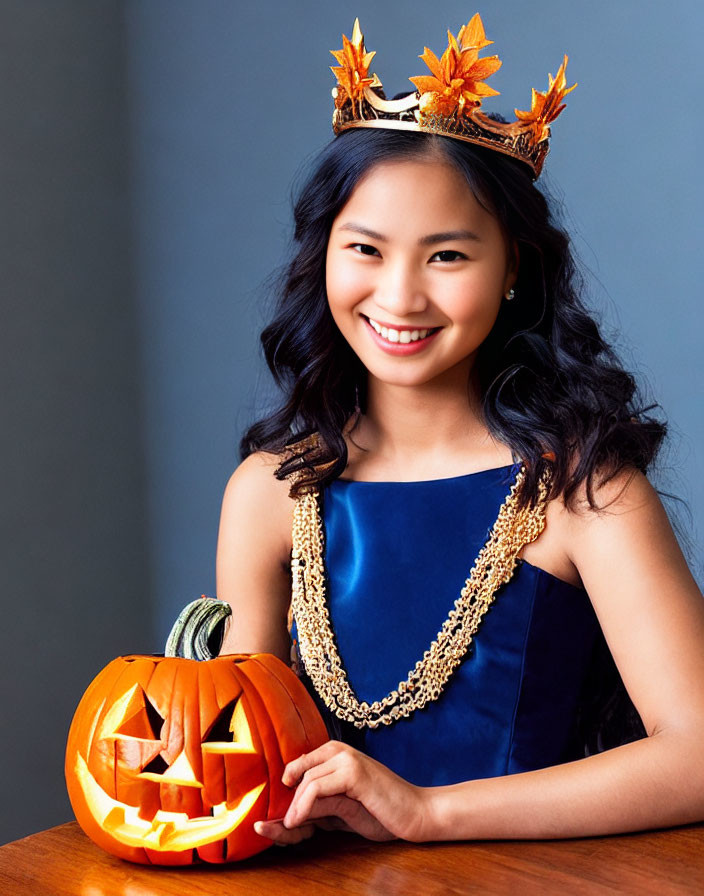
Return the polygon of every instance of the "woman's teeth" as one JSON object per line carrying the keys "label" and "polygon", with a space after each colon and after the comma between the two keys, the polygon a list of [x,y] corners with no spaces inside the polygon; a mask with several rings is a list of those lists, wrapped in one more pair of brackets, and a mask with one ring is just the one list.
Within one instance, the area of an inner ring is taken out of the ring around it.
{"label": "woman's teeth", "polygon": [[433,328],[425,329],[415,329],[411,330],[405,329],[388,328],[379,324],[371,318],[367,318],[370,324],[382,338],[392,343],[400,343],[404,344],[417,341],[424,338],[431,332]]}

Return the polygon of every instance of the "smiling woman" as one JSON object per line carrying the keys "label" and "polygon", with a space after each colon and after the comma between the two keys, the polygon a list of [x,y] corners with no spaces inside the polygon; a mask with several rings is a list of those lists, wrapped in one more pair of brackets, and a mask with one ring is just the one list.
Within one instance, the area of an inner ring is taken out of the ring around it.
{"label": "smiling woman", "polygon": [[234,623],[225,637],[223,653],[268,649],[290,659],[320,706],[334,740],[288,764],[283,781],[297,790],[284,820],[258,823],[257,832],[285,844],[310,835],[316,823],[342,825],[378,840],[578,836],[681,823],[704,818],[704,778],[699,745],[704,734],[704,604],[647,475],[667,428],[653,415],[584,304],[567,237],[534,182],[544,163],[551,124],[565,106],[567,58],[514,123],[488,117],[480,108],[499,59],[478,56],[489,42],[477,15],[449,43],[441,58],[424,51],[432,77],[413,78],[417,93],[387,101],[358,26],[336,54],[335,139],[321,154],[295,205],[295,251],[281,286],[276,316],[261,336],[267,360],[284,393],[279,408],[249,429],[242,442],[244,461],[231,478],[224,498],[218,547],[218,595],[232,604]]}

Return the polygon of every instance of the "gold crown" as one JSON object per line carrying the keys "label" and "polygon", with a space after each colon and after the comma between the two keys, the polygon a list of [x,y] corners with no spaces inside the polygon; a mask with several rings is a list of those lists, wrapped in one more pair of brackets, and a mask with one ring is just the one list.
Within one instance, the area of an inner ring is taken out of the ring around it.
{"label": "gold crown", "polygon": [[343,49],[332,52],[339,65],[330,67],[338,82],[332,92],[335,102],[333,128],[335,135],[349,128],[372,127],[435,133],[487,147],[529,164],[535,180],[541,172],[548,149],[551,124],[565,108],[564,97],[577,85],[565,86],[566,55],[555,77],[549,76],[548,90],[543,93],[533,89],[531,110],[527,111],[515,110],[517,121],[503,123],[480,112],[482,98],[498,95],[498,91],[487,85],[485,80],[499,69],[502,61],[496,56],[479,57],[479,52],[494,41],[487,40],[480,16],[476,13],[456,37],[448,30],[448,45],[440,60],[427,46],[420,57],[432,74],[410,78],[417,91],[398,100],[386,100],[378,75],[369,75],[369,66],[376,52],[367,52],[358,19],[356,18],[351,41],[343,34]]}

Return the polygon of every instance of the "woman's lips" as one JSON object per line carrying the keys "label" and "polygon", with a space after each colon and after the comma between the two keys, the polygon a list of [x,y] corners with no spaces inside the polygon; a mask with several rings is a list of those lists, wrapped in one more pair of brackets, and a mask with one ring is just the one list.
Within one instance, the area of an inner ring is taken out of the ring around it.
{"label": "woman's lips", "polygon": [[429,328],[418,327],[414,329],[389,326],[362,315],[370,333],[376,344],[389,354],[400,355],[410,355],[424,350],[442,328],[441,327]]}

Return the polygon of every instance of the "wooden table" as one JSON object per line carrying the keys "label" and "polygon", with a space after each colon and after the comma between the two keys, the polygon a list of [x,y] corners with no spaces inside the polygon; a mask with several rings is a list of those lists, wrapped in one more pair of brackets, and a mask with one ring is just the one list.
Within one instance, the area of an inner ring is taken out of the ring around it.
{"label": "wooden table", "polygon": [[347,894],[382,894],[386,896],[451,896],[455,894],[583,894],[704,894],[704,825],[689,826],[667,831],[565,841],[527,841],[415,844],[400,842],[376,844],[342,832],[318,832],[313,839],[294,847],[276,847],[236,865],[187,867],[175,869],[139,866],[111,857],[94,845],[73,822],[0,846],[0,895],[5,896],[187,896],[201,894],[264,896],[343,896]]}

